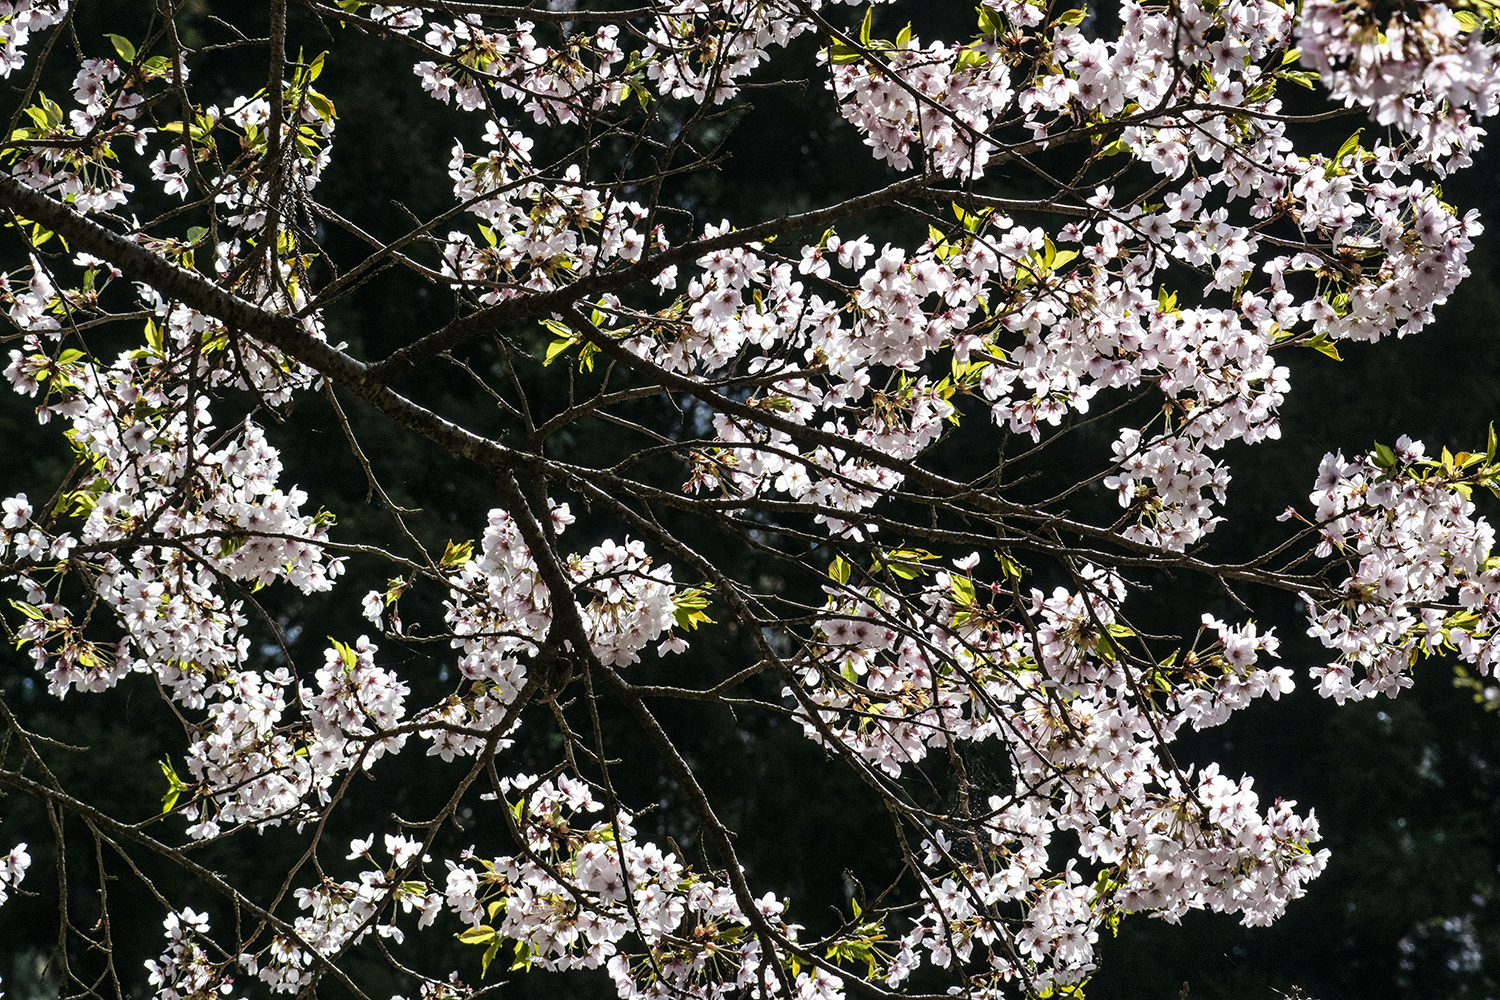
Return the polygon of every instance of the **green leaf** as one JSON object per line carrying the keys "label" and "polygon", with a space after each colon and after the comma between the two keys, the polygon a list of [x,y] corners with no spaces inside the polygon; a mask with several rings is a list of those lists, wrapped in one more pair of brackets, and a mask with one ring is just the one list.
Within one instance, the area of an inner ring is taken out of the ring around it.
{"label": "green leaf", "polygon": [[835,582],[841,585],[847,585],[852,573],[852,565],[841,556],[836,556],[829,567],[828,574]]}
{"label": "green leaf", "polygon": [[83,489],[69,491],[62,494],[52,510],[55,517],[66,512],[74,516],[86,515],[96,507],[100,495],[109,488],[108,480],[101,477]]}
{"label": "green leaf", "polygon": [[984,66],[989,62],[989,58],[981,50],[965,47],[960,53],[957,62],[957,68]]}
{"label": "green leaf", "polygon": [[950,593],[955,604],[962,606],[972,606],[975,601],[975,588],[972,580],[966,577],[950,576]]}
{"label": "green leaf", "polygon": [[1300,48],[1292,48],[1287,50],[1283,53],[1282,62],[1283,66],[1296,62],[1300,57]]}
{"label": "green leaf", "polygon": [[495,929],[484,923],[477,926],[469,928],[457,935],[458,940],[465,944],[486,944],[498,937]]}
{"label": "green leaf", "polygon": [[934,247],[934,253],[940,261],[944,261],[954,253],[956,248],[946,242],[945,235],[934,226],[929,225],[929,238],[932,242]]}
{"label": "green leaf", "polygon": [[357,660],[356,654],[351,647],[329,636],[329,640],[333,647],[339,654],[346,668],[351,670],[356,666]]}
{"label": "green leaf", "polygon": [[[940,558],[929,551],[918,549],[899,549],[884,551],[881,555],[884,567],[900,579],[913,580],[930,572],[923,563],[934,561]],[[882,567],[878,564],[872,567],[872,572],[877,572]]]}
{"label": "green leaf", "polygon": [[896,47],[899,49],[905,48],[912,35],[911,23],[909,22],[898,34],[896,40]]}
{"label": "green leaf", "polygon": [[873,5],[867,9],[866,14],[862,22],[859,34],[859,40],[862,46],[867,48],[870,47],[873,10]]}
{"label": "green leaf", "polygon": [[1065,12],[1058,17],[1057,23],[1067,26],[1076,26],[1082,23],[1086,16],[1087,11],[1080,9],[1073,9]]}
{"label": "green leaf", "polygon": [[859,61],[861,54],[855,49],[849,46],[839,39],[833,39],[829,48],[829,59],[834,64],[847,64]]}
{"label": "green leaf", "polygon": [[572,336],[557,338],[549,345],[544,360],[544,366],[549,365],[576,343],[578,338]]}
{"label": "green leaf", "polygon": [[709,606],[710,602],[707,592],[699,588],[690,588],[676,593],[673,597],[673,615],[675,623],[686,631],[695,630],[700,623],[713,624],[713,619],[706,614],[705,609]]}
{"label": "green leaf", "polygon": [[337,116],[333,102],[324,95],[315,91],[309,91],[307,95],[308,102],[325,122],[336,120]]}
{"label": "green leaf", "polygon": [[1385,469],[1393,468],[1397,463],[1396,456],[1390,447],[1377,442],[1374,447],[1373,458],[1375,464],[1378,468]]}
{"label": "green leaf", "polygon": [[1359,150],[1360,146],[1359,138],[1364,128],[1359,128],[1342,144],[1334,158],[1335,163],[1341,163],[1345,157]]}
{"label": "green leaf", "polygon": [[449,541],[446,545],[440,564],[443,568],[454,568],[462,566],[473,559],[473,541],[468,541],[458,544]]}
{"label": "green leaf", "polygon": [[133,64],[136,60],[137,50],[130,40],[118,34],[107,33],[103,37],[109,39],[122,60],[129,64]]}
{"label": "green leaf", "polygon": [[162,814],[170,813],[177,802],[182,792],[187,787],[176,774],[175,771],[167,760],[161,760],[159,765],[168,782],[168,791],[162,798]]}
{"label": "green leaf", "polygon": [[975,213],[968,213],[956,203],[952,203],[952,208],[955,215],[966,231],[977,234],[993,211],[992,209],[983,209]]}
{"label": "green leaf", "polygon": [[1335,345],[1326,334],[1321,333],[1305,342],[1305,346],[1311,347],[1336,361],[1343,361]]}

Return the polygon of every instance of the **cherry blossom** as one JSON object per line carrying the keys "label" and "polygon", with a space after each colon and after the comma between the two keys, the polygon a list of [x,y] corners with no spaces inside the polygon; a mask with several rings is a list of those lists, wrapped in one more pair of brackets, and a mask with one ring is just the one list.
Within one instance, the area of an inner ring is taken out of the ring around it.
{"label": "cherry blossom", "polygon": [[[273,901],[220,884],[244,919],[209,921],[210,897],[159,900],[167,945],[143,970],[156,997],[305,992],[406,940],[458,939],[475,959],[462,969],[392,967],[424,998],[468,996],[492,969],[602,970],[622,998],[758,996],[824,1000],[901,988],[924,966],[971,997],[1047,995],[1082,986],[1096,969],[1101,932],[1131,914],[1232,913],[1249,926],[1274,922],[1326,866],[1316,816],[1212,762],[1178,762],[1172,741],[1295,688],[1276,634],[1248,614],[1223,621],[1185,590],[1189,629],[1173,640],[1132,623],[1150,569],[1250,585],[1303,605],[1332,661],[1307,672],[1318,694],[1340,701],[1400,693],[1417,659],[1447,651],[1492,677],[1500,641],[1500,574],[1475,487],[1500,488],[1496,449],[1434,456],[1406,437],[1354,459],[1326,456],[1307,506],[1287,512],[1285,546],[1258,560],[1210,562],[1198,545],[1234,512],[1233,446],[1275,441],[1291,380],[1285,355],[1418,334],[1466,276],[1481,221],[1443,200],[1439,181],[1470,164],[1499,95],[1494,25],[1462,5],[1263,0],[1124,2],[1109,37],[1085,13],[993,0],[958,37],[920,38],[887,7],[802,0],[667,0],[625,13],[569,4],[523,12],[485,5],[306,4],[335,40],[357,32],[394,47],[415,98],[465,124],[441,146],[448,209],[388,242],[321,202],[323,173],[349,150],[319,77],[339,71],[339,52],[292,54],[273,10],[271,75],[202,95],[205,58],[176,38],[84,40],[65,103],[27,92],[0,191],[25,247],[1,281],[9,386],[73,452],[75,472],[0,500],[0,580],[11,590],[5,624],[52,698],[77,698],[120,686],[162,697],[184,737],[162,751],[163,821],[119,828],[190,871],[191,845],[278,828],[306,851]],[[786,719],[890,808],[906,865],[879,903],[856,894],[840,929],[814,942],[796,921],[804,904],[754,886],[730,831],[651,706],[668,697],[747,707]],[[795,72],[827,93],[840,136],[891,173],[884,188],[737,228],[692,185],[718,167],[715,130]],[[358,404],[483,474],[493,493],[439,552],[424,545],[381,483],[342,407]],[[343,530],[278,448],[303,402],[328,406],[402,541],[385,552]],[[455,309],[382,359],[331,339],[338,303],[387,266],[408,271]],[[701,841],[693,853],[617,794],[600,706],[640,729]],[[331,816],[404,753],[453,791],[435,818],[373,817],[344,853],[322,835]],[[64,32],[67,3],[0,3],[5,77]],[[291,650],[292,625],[264,611],[318,595],[362,611],[370,632]],[[1378,128],[1317,149],[1287,88],[1305,86]],[[399,380],[440,363],[479,383],[494,413],[452,413]],[[1061,493],[1033,501],[1009,466],[1055,455],[1088,423]],[[596,461],[557,443],[600,420],[638,439],[638,453]],[[954,450],[999,449],[994,470],[960,483]],[[32,864],[23,843],[0,860],[0,903]],[[956,790],[932,809],[910,790],[942,768]],[[1002,778],[971,780],[963,761],[981,749],[1006,762]],[[387,583],[351,596],[340,580],[370,562]],[[372,249],[332,262],[329,226]],[[544,774],[522,770],[533,737],[558,759]],[[684,656],[704,648],[755,652],[748,663]],[[147,188],[173,208],[141,220]],[[27,770],[0,779],[43,796]],[[1017,198],[1017,175],[1048,191]]]}

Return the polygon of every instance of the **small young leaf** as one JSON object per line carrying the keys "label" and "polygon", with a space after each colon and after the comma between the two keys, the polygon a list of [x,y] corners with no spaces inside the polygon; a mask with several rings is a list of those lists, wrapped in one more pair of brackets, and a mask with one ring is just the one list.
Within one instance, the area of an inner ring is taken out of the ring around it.
{"label": "small young leaf", "polygon": [[488,925],[481,924],[477,926],[469,928],[457,935],[459,942],[466,944],[486,944],[496,938],[496,931]]}
{"label": "small young leaf", "polygon": [[132,64],[136,61],[137,50],[130,40],[118,34],[106,33],[104,37],[110,40],[117,53],[125,63]]}
{"label": "small young leaf", "polygon": [[1345,157],[1359,150],[1360,146],[1359,138],[1364,128],[1359,128],[1344,142],[1338,151],[1334,159],[1334,163],[1341,163]]}
{"label": "small young leaf", "polygon": [[552,364],[556,359],[577,342],[577,337],[567,336],[569,337],[560,337],[549,344],[544,360],[544,366]]}
{"label": "small young leaf", "polygon": [[170,812],[178,801],[182,791],[187,787],[176,774],[169,761],[163,760],[158,763],[168,782],[168,791],[162,798],[162,813],[165,814]]}
{"label": "small young leaf", "polygon": [[832,580],[841,585],[847,584],[851,576],[853,566],[841,556],[835,556],[827,572]]}

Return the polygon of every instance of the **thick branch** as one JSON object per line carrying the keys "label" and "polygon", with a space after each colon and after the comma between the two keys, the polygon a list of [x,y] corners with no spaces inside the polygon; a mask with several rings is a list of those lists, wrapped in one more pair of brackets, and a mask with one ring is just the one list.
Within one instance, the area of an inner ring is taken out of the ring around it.
{"label": "thick branch", "polygon": [[147,284],[168,299],[178,301],[225,324],[229,331],[246,334],[274,347],[337,384],[350,389],[402,425],[427,437],[456,457],[472,460],[488,468],[510,468],[529,464],[535,460],[471,432],[387,388],[369,367],[313,334],[310,324],[256,307],[193,271],[188,270],[84,217],[66,205],[7,176],[0,176],[0,205],[27,219],[39,222],[74,245],[116,266],[127,278]]}

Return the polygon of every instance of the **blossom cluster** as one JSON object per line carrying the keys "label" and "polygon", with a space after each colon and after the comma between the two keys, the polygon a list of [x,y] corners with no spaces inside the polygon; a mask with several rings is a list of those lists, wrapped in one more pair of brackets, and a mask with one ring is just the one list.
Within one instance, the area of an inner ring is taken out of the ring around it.
{"label": "blossom cluster", "polygon": [[504,118],[489,123],[484,140],[497,148],[483,156],[466,153],[461,143],[454,146],[449,165],[456,200],[481,221],[481,242],[461,230],[449,233],[443,255],[443,274],[481,288],[478,302],[488,306],[528,291],[546,291],[557,287],[569,277],[612,264],[638,261],[646,252],[666,250],[670,244],[660,225],[642,233],[634,225],[648,215],[646,208],[635,201],[615,199],[583,183],[579,167],[571,165],[560,180],[542,179],[530,164],[531,139],[510,129]]}
{"label": "blossom cluster", "polygon": [[[424,883],[407,878],[413,865],[423,858],[420,842],[396,835],[385,835],[384,846],[390,863],[361,871],[358,880],[337,882],[326,877],[318,884],[297,889],[294,896],[301,915],[273,935],[268,943],[257,950],[216,956],[211,945],[209,916],[190,909],[168,913],[164,923],[169,945],[159,958],[145,963],[152,984],[165,1000],[234,992],[236,971],[257,978],[274,993],[291,993],[310,985],[322,964],[371,933],[401,943],[405,933],[393,913],[417,913],[416,929],[428,927],[442,909],[443,895],[423,891]],[[374,837],[353,841],[347,859],[374,863]],[[377,921],[390,907],[392,915],[383,922]]]}
{"label": "blossom cluster", "polygon": [[69,12],[69,0],[15,0],[0,11],[0,37],[4,44],[3,58],[0,58],[0,76],[7,78],[14,72],[24,67],[26,58],[25,47],[29,44],[32,34],[43,31],[63,20]]}
{"label": "blossom cluster", "polygon": [[[415,930],[430,926],[441,910],[442,896],[426,890],[424,882],[409,877],[414,866],[425,860],[420,843],[407,837],[387,834],[383,845],[390,862],[362,870],[357,880],[336,881],[328,876],[316,885],[300,887],[294,894],[300,914],[292,923],[291,932],[278,934],[262,952],[240,956],[239,964],[247,973],[258,976],[275,993],[292,993],[311,984],[322,960],[333,958],[371,933],[399,944],[406,932],[397,922],[397,915],[416,913]],[[374,863],[374,836],[352,841],[347,860]]]}
{"label": "blossom cluster", "polygon": [[425,91],[443,102],[454,102],[465,111],[477,111],[487,107],[485,89],[493,87],[502,100],[519,102],[538,124],[576,122],[581,115],[617,103],[625,95],[624,85],[612,70],[625,57],[618,43],[619,28],[613,25],[571,35],[561,51],[537,42],[531,22],[519,21],[511,31],[487,32],[477,14],[449,25],[434,23],[424,39],[444,61],[422,60],[414,68]]}
{"label": "blossom cluster", "polygon": [[[1101,186],[1087,202],[1095,221],[1064,226],[1056,241],[1087,246],[1059,252],[1049,235],[996,213],[965,217],[957,237],[939,233],[914,251],[831,235],[804,250],[795,274],[757,243],[707,253],[675,306],[650,313],[609,294],[596,303],[595,323],[639,356],[671,371],[724,374],[752,351],[748,374],[770,376],[801,357],[817,376],[771,384],[761,402],[794,423],[849,436],[899,460],[918,454],[942,434],[955,392],[983,394],[1002,426],[1038,437],[1103,392],[1156,384],[1176,418],[1141,450],[1122,437],[1117,487],[1137,541],[1181,549],[1202,538],[1217,522],[1212,503],[1224,501],[1229,472],[1204,454],[1232,440],[1276,437],[1287,372],[1269,359],[1278,344],[1411,333],[1423,326],[1461,278],[1478,222],[1443,207],[1424,183],[1393,184],[1390,175],[1427,162],[1409,145],[1380,143],[1339,157],[1297,155],[1286,132],[1275,61],[1294,36],[1293,12],[1272,0],[1236,1],[1219,10],[1193,3],[1170,11],[1126,3],[1119,40],[1089,38],[1080,22],[1058,21],[1045,29],[1057,63],[1015,80],[1014,32],[1034,23],[1023,4],[983,9],[980,38],[966,45],[923,45],[906,30],[895,43],[843,34],[826,52],[832,88],[878,154],[907,170],[914,145],[937,173],[978,178],[997,149],[993,120],[1019,108],[1032,140],[1064,134],[1092,116],[1134,116],[1116,142],[1169,180],[1191,175],[1153,207]],[[530,139],[497,116],[485,128],[497,151],[478,159],[454,147],[455,195],[484,220],[484,244],[460,232],[448,236],[447,273],[480,286],[486,304],[668,249],[665,233],[628,227],[648,211],[633,201],[611,203],[570,168],[560,189],[531,180]],[[704,451],[691,486],[721,484],[743,494],[776,490],[855,512],[904,478],[876,463],[817,450],[792,453],[783,431],[722,416],[715,422],[724,448]],[[474,14],[450,28],[433,24],[427,38],[464,73],[481,49],[486,73],[584,65],[577,56],[536,46],[528,24],[515,39],[482,36]],[[980,354],[969,384],[911,383],[896,395],[876,394],[864,380],[873,365],[911,370],[949,348],[960,363]],[[1234,308],[1157,308],[1159,280],[1173,263],[1204,272],[1214,290],[1235,292]],[[726,89],[744,53],[783,44],[800,28],[746,42],[764,7],[749,3],[715,70]],[[1259,256],[1264,220],[1282,215],[1325,243],[1302,253]],[[650,76],[686,73],[695,64],[680,44],[667,61],[654,38],[630,59]],[[1428,25],[1448,49],[1484,50],[1477,35],[1450,15]],[[701,41],[713,5],[693,5],[667,24]],[[542,84],[499,92],[536,117]],[[974,335],[985,299],[1002,315],[998,330]],[[1433,41],[1409,52],[1436,60],[1444,49]],[[557,349],[584,342],[580,334],[562,329]],[[1294,284],[1310,271],[1320,280],[1312,294]],[[727,223],[703,228],[705,242],[728,233]],[[570,35],[570,47],[617,35]],[[659,275],[663,287],[680,285],[671,266]],[[418,66],[431,83],[438,63]],[[1140,477],[1143,459],[1161,471]]]}
{"label": "blossom cluster", "polygon": [[[631,818],[623,812],[599,818],[604,808],[587,784],[562,776],[552,781],[522,774],[502,781],[501,794],[517,796],[516,821],[525,851],[514,856],[480,861],[478,868],[449,861],[445,895],[448,905],[473,927],[463,938],[493,951],[511,942],[519,963],[553,970],[606,967],[622,999],[674,994],[705,998],[720,995],[728,988],[751,988],[766,995],[788,995],[785,980],[767,959],[760,927],[768,924],[778,935],[795,942],[798,930],[781,916],[785,905],[768,895],[756,901],[757,920],[748,918],[733,889],[713,877],[691,871],[678,856],[638,839]],[[804,1000],[841,995],[838,976],[798,976],[795,995]]]}
{"label": "blossom cluster", "polygon": [[1310,633],[1339,656],[1335,662],[1312,670],[1321,694],[1342,701],[1394,694],[1411,685],[1410,668],[1421,656],[1448,649],[1490,676],[1496,662],[1496,627],[1500,622],[1500,565],[1493,556],[1495,529],[1476,510],[1470,494],[1475,483],[1494,483],[1494,452],[1429,459],[1424,444],[1402,436],[1394,449],[1384,448],[1349,462],[1339,453],[1324,457],[1316,490],[1311,496],[1321,553],[1334,556],[1349,574],[1329,596],[1303,595],[1309,609]]}
{"label": "blossom cluster", "polygon": [[[528,669],[521,657],[534,658],[553,632],[552,597],[510,513],[497,508],[491,512],[478,557],[465,562],[451,577],[447,618],[454,648],[463,651],[458,667],[465,677],[482,684],[495,711],[512,702],[527,680]],[[628,541],[622,546],[608,539],[585,554],[569,556],[564,567],[572,584],[584,596],[578,606],[593,655],[606,665],[627,665],[638,661],[639,652],[674,626],[678,588],[673,584],[670,566],[655,566],[641,541]],[[552,532],[559,536],[574,518],[567,504],[558,504],[551,513]],[[378,593],[366,599],[367,611],[380,614]]]}
{"label": "blossom cluster", "polygon": [[182,1000],[187,997],[210,995],[226,980],[226,974],[213,960],[212,954],[203,944],[200,938],[210,930],[208,916],[185,907],[181,912],[171,911],[163,921],[168,940],[166,950],[156,959],[146,961],[150,984],[164,1000]]}
{"label": "blossom cluster", "polygon": [[1500,110],[1500,83],[1496,80],[1500,48],[1474,29],[1476,17],[1446,4],[1397,4],[1383,24],[1374,8],[1344,0],[1314,0],[1304,6],[1296,37],[1303,60],[1318,70],[1331,96],[1349,106],[1364,105],[1379,125],[1395,125],[1413,140],[1412,159],[1443,170],[1467,167],[1483,133],[1476,123]]}
{"label": "blossom cluster", "polygon": [[[629,54],[628,73],[621,73],[618,65],[628,60],[615,25],[570,34],[562,46],[545,45],[535,37],[535,23],[521,20],[508,30],[486,30],[480,14],[465,15],[450,22],[429,21],[424,39],[435,59],[421,60],[414,65],[424,89],[436,98],[474,112],[486,107],[488,90],[504,101],[516,102],[539,123],[571,123],[638,93],[644,100],[648,86],[662,97],[723,103],[736,97],[745,78],[768,59],[770,49],[783,47],[811,27],[804,17],[789,17],[786,5],[768,0],[679,0],[664,4],[642,34],[644,45]],[[423,11],[410,7],[384,22],[412,34],[425,25]],[[382,21],[375,10],[370,20]]]}
{"label": "blossom cluster", "polygon": [[28,845],[24,842],[18,844],[0,859],[0,905],[9,898],[9,893],[20,883],[31,864],[31,858],[28,852]]}
{"label": "blossom cluster", "polygon": [[[328,590],[343,564],[322,554],[328,520],[301,512],[305,493],[279,490],[280,458],[259,427],[245,420],[225,445],[210,449],[206,439],[213,426],[206,396],[191,397],[171,385],[169,364],[164,358],[123,355],[108,367],[77,358],[13,352],[7,375],[18,390],[35,393],[44,378],[48,395],[42,413],[62,415],[71,425],[70,440],[95,472],[94,478],[63,498],[83,524],[75,531],[46,531],[24,495],[7,500],[5,536],[28,591],[22,640],[30,641],[37,668],[46,669],[53,692],[108,689],[134,668],[154,671],[180,702],[198,708],[218,671],[240,663],[249,649],[239,602],[225,598],[220,579],[261,583],[284,579],[305,592]],[[93,592],[115,609],[126,636],[107,648],[82,637],[67,607],[44,598],[43,576],[65,570],[69,557],[90,561]],[[158,541],[120,557],[117,542],[143,534]],[[131,401],[123,414],[119,400]]]}
{"label": "blossom cluster", "polygon": [[[1127,587],[1118,576],[1089,569],[1080,591],[1032,589],[1024,614],[1012,617],[990,596],[1009,592],[980,584],[966,573],[938,572],[921,594],[928,611],[919,617],[886,586],[835,588],[818,628],[824,643],[803,677],[801,720],[809,739],[852,751],[894,778],[955,741],[1006,739],[1015,785],[1009,796],[993,795],[981,823],[996,853],[987,867],[958,862],[941,830],[927,847],[931,878],[925,915],[906,936],[900,967],[914,966],[925,951],[941,967],[969,961],[980,944],[996,980],[1077,982],[1092,972],[1098,928],[1114,914],[1148,909],[1174,920],[1192,908],[1238,913],[1247,924],[1269,924],[1323,867],[1327,852],[1311,852],[1318,825],[1283,802],[1263,813],[1248,778],[1232,783],[1211,764],[1196,775],[1180,772],[1159,749],[1184,723],[1199,729],[1220,723],[1261,695],[1277,698],[1293,688],[1290,670],[1260,664],[1280,646],[1276,635],[1206,617],[1194,647],[1154,660],[1133,651],[1136,634],[1116,616]],[[1047,846],[1063,830],[1078,834],[1081,855],[1109,876],[1090,888],[1070,865],[1055,873]],[[1153,712],[1140,703],[1143,687],[1166,692],[1166,710]],[[1011,907],[1019,903],[1028,915],[1020,932],[1011,929]],[[980,562],[977,553],[954,568],[970,571]]]}

